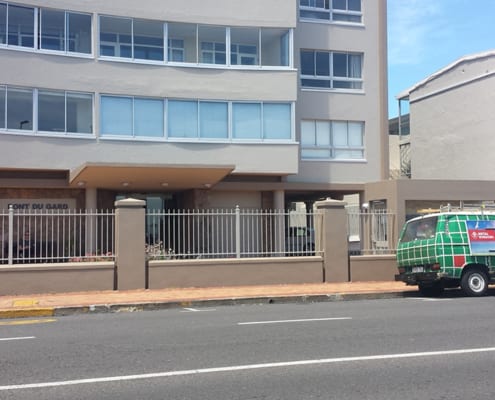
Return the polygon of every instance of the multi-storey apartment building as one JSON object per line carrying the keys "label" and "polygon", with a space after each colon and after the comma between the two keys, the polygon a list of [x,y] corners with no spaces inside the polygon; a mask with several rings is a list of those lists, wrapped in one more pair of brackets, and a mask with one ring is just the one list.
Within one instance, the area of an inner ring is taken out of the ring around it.
{"label": "multi-storey apartment building", "polygon": [[291,200],[308,201],[327,196],[340,198],[345,194],[362,192],[366,182],[388,178],[386,46],[386,0],[144,0],[137,2],[130,0],[32,0],[0,1],[0,209],[12,204],[18,208],[111,208],[116,199],[129,196],[144,198],[152,208],[217,208],[221,207],[284,208]]}

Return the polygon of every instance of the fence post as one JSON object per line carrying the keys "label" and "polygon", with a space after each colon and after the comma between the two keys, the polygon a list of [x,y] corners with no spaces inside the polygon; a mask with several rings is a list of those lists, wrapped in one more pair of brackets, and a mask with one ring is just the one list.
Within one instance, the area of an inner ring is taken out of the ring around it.
{"label": "fence post", "polygon": [[13,263],[13,246],[14,234],[13,229],[14,223],[13,225],[14,215],[14,210],[12,205],[9,205],[8,212],[8,265],[12,265]]}
{"label": "fence post", "polygon": [[145,288],[146,283],[145,270],[145,208],[146,202],[142,200],[130,199],[115,201],[116,210],[115,215],[115,257],[117,268],[117,289],[122,290]]}
{"label": "fence post", "polygon": [[324,254],[324,282],[348,282],[350,279],[349,272],[348,235],[347,229],[348,221],[347,213],[345,208],[346,202],[330,199],[316,202],[315,206],[323,215],[322,222],[315,227],[321,229],[321,233],[317,232],[318,237],[321,237],[321,243],[317,244],[322,247],[316,250],[323,250]]}
{"label": "fence post", "polygon": [[236,205],[235,212],[235,230],[236,240],[235,244],[236,248],[236,258],[240,258],[241,252],[241,236],[240,231],[241,233],[240,222],[240,209],[238,205]]}

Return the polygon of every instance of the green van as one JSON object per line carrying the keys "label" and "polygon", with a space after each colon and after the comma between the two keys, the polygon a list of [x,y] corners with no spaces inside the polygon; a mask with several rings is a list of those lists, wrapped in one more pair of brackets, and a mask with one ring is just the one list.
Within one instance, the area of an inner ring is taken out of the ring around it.
{"label": "green van", "polygon": [[400,234],[397,252],[397,259],[399,274],[395,276],[395,281],[402,281],[409,285],[418,285],[420,292],[429,296],[440,294],[444,288],[460,286],[465,293],[470,296],[481,296],[486,294],[489,283],[495,283],[495,213],[482,210],[477,211],[449,211],[426,215],[412,219],[406,222]]}

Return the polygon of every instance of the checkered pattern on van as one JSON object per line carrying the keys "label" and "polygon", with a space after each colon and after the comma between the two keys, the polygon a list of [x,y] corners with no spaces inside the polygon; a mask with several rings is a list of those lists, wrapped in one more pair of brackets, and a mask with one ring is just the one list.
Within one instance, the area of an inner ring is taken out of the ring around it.
{"label": "checkered pattern on van", "polygon": [[476,263],[483,264],[495,269],[495,256],[472,256],[470,250],[467,229],[465,221],[472,220],[495,220],[495,214],[441,214],[438,219],[438,228],[437,233],[434,238],[428,239],[415,240],[410,242],[400,243],[397,252],[397,261],[399,267],[406,267],[408,272],[410,271],[408,267],[439,263],[443,272],[447,273],[451,278],[460,278],[462,271],[462,266],[467,263]]}

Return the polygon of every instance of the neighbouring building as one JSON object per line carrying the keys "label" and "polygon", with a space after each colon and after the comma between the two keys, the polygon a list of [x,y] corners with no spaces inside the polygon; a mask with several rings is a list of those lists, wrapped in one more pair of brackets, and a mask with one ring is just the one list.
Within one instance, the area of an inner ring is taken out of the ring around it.
{"label": "neighbouring building", "polygon": [[[463,57],[434,73],[396,96],[399,102],[399,118],[390,121],[390,134],[397,137],[394,165],[397,169],[397,155],[400,154],[400,179],[366,184],[366,199],[372,206],[381,207],[384,203],[397,217],[397,224],[394,228],[394,235],[398,234],[403,222],[412,217],[438,211],[441,206],[451,205],[457,207],[482,205],[493,208],[495,201],[495,176],[491,167],[490,151],[495,145],[493,130],[495,119],[492,109],[495,102],[495,51],[491,50]],[[403,114],[402,108],[409,111]]]}
{"label": "neighbouring building", "polygon": [[115,200],[125,197],[145,198],[148,208],[158,209],[247,207],[252,208],[284,208],[294,201],[312,202],[325,196],[339,199],[348,194],[363,195],[366,183],[388,179],[386,0],[157,0],[86,0],[0,1],[0,209],[12,204],[17,208],[112,208]]}

